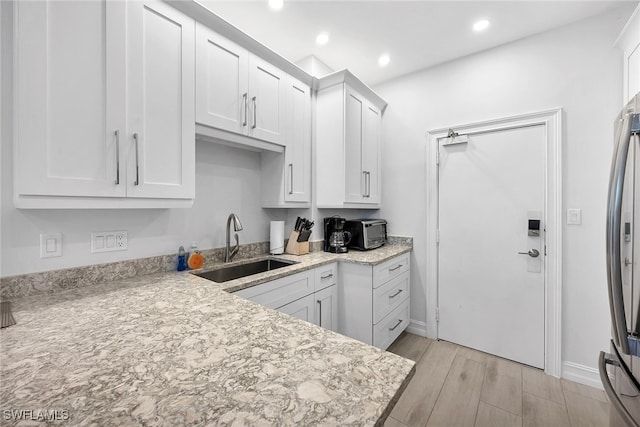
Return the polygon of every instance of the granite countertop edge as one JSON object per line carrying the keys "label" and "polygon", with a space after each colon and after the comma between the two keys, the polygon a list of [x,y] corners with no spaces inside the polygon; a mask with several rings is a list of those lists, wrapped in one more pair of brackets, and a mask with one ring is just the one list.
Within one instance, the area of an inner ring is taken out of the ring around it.
{"label": "granite countertop edge", "polygon": [[[169,423],[203,425],[212,421],[247,424],[351,423],[361,425],[382,425],[415,372],[414,362],[232,295],[228,291],[248,287],[338,261],[375,265],[407,252],[412,248],[388,246],[376,255],[310,253],[304,256],[279,255],[275,258],[296,259],[301,263],[266,274],[255,275],[253,280],[222,284],[198,277],[190,272],[170,272],[145,275],[71,290],[53,295],[29,297],[12,301],[17,325],[2,330],[1,370],[4,381],[0,388],[0,406],[5,409],[68,409],[76,418],[79,412],[85,419],[74,418],[69,425],[93,421],[102,425],[145,424],[160,419]],[[172,395],[168,396],[166,378],[173,378]]]}
{"label": "granite countertop edge", "polygon": [[249,276],[220,283],[222,289],[228,292],[233,292],[285,277],[319,267],[337,262],[343,262],[375,266],[395,257],[411,251],[412,247],[397,245],[387,245],[372,251],[362,252],[348,252],[344,254],[338,254],[323,252],[314,252],[299,256],[287,254],[267,255],[236,261],[238,262],[217,264],[198,270],[190,271],[193,275],[222,268],[232,265],[239,265],[269,258],[295,262],[296,264]]}

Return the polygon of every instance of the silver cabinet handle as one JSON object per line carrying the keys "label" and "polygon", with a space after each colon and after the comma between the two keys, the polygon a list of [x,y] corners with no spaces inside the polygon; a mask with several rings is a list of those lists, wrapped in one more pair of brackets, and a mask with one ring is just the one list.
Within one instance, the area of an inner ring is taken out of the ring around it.
{"label": "silver cabinet handle", "polygon": [[289,166],[289,174],[290,178],[289,182],[290,186],[289,190],[289,194],[293,194],[293,163],[291,163],[287,166]]}
{"label": "silver cabinet handle", "polygon": [[392,331],[396,329],[402,322],[401,318],[400,320],[399,318],[398,321],[392,328],[389,328],[389,331]]}
{"label": "silver cabinet handle", "polygon": [[403,292],[403,290],[402,289],[398,289],[400,290],[396,290],[398,291],[392,295],[389,296],[390,299],[392,299],[399,295],[399,294]]}
{"label": "silver cabinet handle", "polygon": [[399,264],[399,265],[393,268],[389,268],[388,271],[391,272],[396,270],[404,266],[402,265],[404,264]]}
{"label": "silver cabinet handle", "polygon": [[133,136],[134,141],[135,145],[135,160],[136,178],[134,182],[134,185],[138,186],[139,184],[139,140],[138,133],[134,133]]}
{"label": "silver cabinet handle", "polygon": [[363,197],[367,197],[367,189],[366,191],[367,183],[367,171],[362,171],[363,177],[363,188],[362,195]]}
{"label": "silver cabinet handle", "polygon": [[329,273],[328,275],[322,276],[321,275],[321,280],[325,280],[333,277],[333,273]]}
{"label": "silver cabinet handle", "polygon": [[120,138],[120,134],[119,130],[115,130],[116,146],[116,174],[115,185],[119,185],[120,183],[120,169],[119,152]]}
{"label": "silver cabinet handle", "polygon": [[528,255],[533,258],[539,257],[540,253],[537,249],[531,249],[527,252],[518,252],[518,254],[521,254]]}
{"label": "silver cabinet handle", "polygon": [[625,258],[624,263],[625,267],[626,267],[633,264],[633,262],[628,259],[630,258],[626,257]]}
{"label": "silver cabinet handle", "polygon": [[255,97],[252,97],[253,109],[253,120],[252,129],[255,129],[257,125],[257,97],[253,96]]}
{"label": "silver cabinet handle", "polygon": [[245,127],[247,125],[248,115],[248,94],[246,91],[243,95],[243,102],[244,108],[243,106],[244,113],[244,117],[242,122],[242,126]]}
{"label": "silver cabinet handle", "polygon": [[319,309],[319,326],[322,326],[322,302],[321,300],[317,300],[317,302]]}
{"label": "silver cabinet handle", "polygon": [[367,171],[366,174],[366,193],[366,197],[370,197],[371,180],[371,176],[370,171]]}

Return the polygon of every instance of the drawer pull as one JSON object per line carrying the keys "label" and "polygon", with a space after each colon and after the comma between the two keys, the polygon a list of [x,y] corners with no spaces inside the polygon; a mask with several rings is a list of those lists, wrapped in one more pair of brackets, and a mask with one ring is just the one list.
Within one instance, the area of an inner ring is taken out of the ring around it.
{"label": "drawer pull", "polygon": [[391,328],[389,328],[389,331],[393,331],[402,323],[402,319],[398,319],[398,322]]}
{"label": "drawer pull", "polygon": [[328,279],[333,277],[333,273],[329,273],[329,274],[325,276],[321,276],[322,281],[323,280]]}
{"label": "drawer pull", "polygon": [[391,268],[387,269],[391,272],[396,270],[404,266],[402,265],[404,264],[399,264],[399,265],[393,268]]}
{"label": "drawer pull", "polygon": [[399,294],[403,292],[403,291],[404,290],[400,289],[394,294],[389,296],[390,299],[394,298],[399,295]]}

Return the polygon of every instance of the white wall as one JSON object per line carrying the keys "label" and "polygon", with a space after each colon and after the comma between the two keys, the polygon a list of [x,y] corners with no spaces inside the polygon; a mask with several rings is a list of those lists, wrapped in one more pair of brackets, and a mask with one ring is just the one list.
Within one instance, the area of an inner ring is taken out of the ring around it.
{"label": "white wall", "polygon": [[[201,249],[224,247],[226,220],[231,211],[239,215],[245,229],[239,233],[241,244],[268,240],[269,219],[284,219],[286,212],[282,210],[265,210],[260,207],[260,153],[201,142],[196,142],[196,200],[191,209],[79,210],[18,210],[13,207],[12,122],[11,24],[12,12],[10,2],[2,2],[1,44],[2,56],[2,112],[1,139],[0,256],[0,276],[5,276],[176,253],[180,244],[188,248],[196,240]],[[94,254],[90,253],[90,232],[111,230],[128,230],[128,251]],[[39,233],[62,232],[63,257],[40,259],[39,254]]]}
{"label": "white wall", "polygon": [[563,319],[563,361],[595,369],[598,352],[607,348],[610,329],[605,271],[605,209],[609,165],[612,146],[613,121],[621,106],[621,54],[613,48],[613,43],[633,8],[631,3],[613,12],[451,62],[379,85],[374,89],[390,103],[383,118],[383,208],[379,214],[388,219],[395,233],[414,236],[414,263],[412,267],[412,294],[411,317],[418,326],[433,315],[426,313],[426,157],[426,134],[428,130],[559,107],[564,108],[563,153],[563,208],[582,208],[582,226],[564,226]]}
{"label": "white wall", "polygon": [[[183,245],[187,248],[196,240],[201,249],[224,247],[226,219],[229,213],[236,212],[243,224],[244,230],[238,233],[241,244],[268,240],[268,223],[271,215],[276,219],[277,211],[260,209],[260,153],[198,142],[196,146],[196,197],[193,207],[189,209],[81,210],[18,210],[12,207],[11,189],[12,178],[5,173],[11,166],[10,144],[3,140],[2,153],[3,166],[2,199],[2,275],[4,276],[159,255],[177,252],[178,246]],[[128,251],[97,254],[90,253],[90,233],[94,231],[117,230],[128,230]],[[63,257],[39,259],[39,233],[61,232],[63,240]]]}

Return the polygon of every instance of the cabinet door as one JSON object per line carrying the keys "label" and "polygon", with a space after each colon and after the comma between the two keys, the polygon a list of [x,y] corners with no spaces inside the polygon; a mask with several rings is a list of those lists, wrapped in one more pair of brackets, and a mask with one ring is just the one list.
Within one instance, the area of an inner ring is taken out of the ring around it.
{"label": "cabinet door", "polygon": [[127,66],[129,121],[126,141],[130,149],[128,158],[127,195],[132,197],[189,199],[195,196],[195,132],[194,97],[195,37],[194,20],[162,2],[149,0],[142,2],[135,1],[128,4],[128,62]]}
{"label": "cabinet door", "polygon": [[363,166],[363,174],[365,191],[364,192],[364,201],[373,204],[380,204],[380,164],[379,160],[380,140],[380,127],[381,119],[379,110],[371,104],[367,103],[364,113],[365,114],[364,123],[364,132],[362,144]]}
{"label": "cabinet door", "polygon": [[66,1],[49,1],[27,2],[15,2],[16,45],[15,98],[16,102],[15,167],[16,190],[18,195],[86,196],[103,197],[125,196],[124,168],[121,162],[119,181],[118,174],[118,151],[123,152],[125,124],[125,4],[121,2],[99,1],[86,2]]}
{"label": "cabinet door", "polygon": [[284,145],[283,127],[285,111],[284,113],[285,73],[254,55],[249,55],[249,108],[250,116],[248,121],[249,129],[249,135],[253,137],[278,144]]}
{"label": "cabinet door", "polygon": [[313,295],[309,295],[305,297],[300,299],[299,299],[277,309],[279,311],[287,314],[310,323],[314,323],[314,300]]}
{"label": "cabinet door", "polygon": [[365,116],[365,102],[363,97],[349,87],[345,85],[345,191],[345,202],[363,202],[365,191],[365,176],[362,163],[363,149],[363,131]]}
{"label": "cabinet door", "polygon": [[311,100],[310,87],[290,77],[286,89],[286,123],[285,130],[286,134],[285,161],[285,190],[284,199],[288,202],[311,202],[311,125],[310,114]]}
{"label": "cabinet door", "polygon": [[196,122],[235,133],[245,133],[248,125],[248,51],[200,24],[196,26]]}
{"label": "cabinet door", "polygon": [[326,329],[334,331],[338,331],[338,292],[337,285],[333,285],[313,294],[316,302],[315,313],[315,319],[314,323]]}

